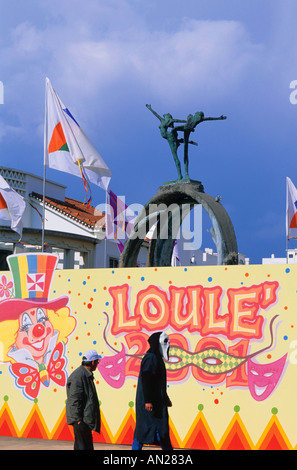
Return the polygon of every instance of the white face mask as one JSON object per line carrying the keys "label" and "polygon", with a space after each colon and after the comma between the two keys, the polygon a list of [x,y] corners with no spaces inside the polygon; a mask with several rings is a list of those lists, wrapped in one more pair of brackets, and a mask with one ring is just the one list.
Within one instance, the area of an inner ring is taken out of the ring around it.
{"label": "white face mask", "polygon": [[168,361],[169,359],[169,354],[168,356],[169,350],[169,348],[170,344],[168,335],[166,333],[162,332],[159,338],[159,346],[161,354],[164,359]]}

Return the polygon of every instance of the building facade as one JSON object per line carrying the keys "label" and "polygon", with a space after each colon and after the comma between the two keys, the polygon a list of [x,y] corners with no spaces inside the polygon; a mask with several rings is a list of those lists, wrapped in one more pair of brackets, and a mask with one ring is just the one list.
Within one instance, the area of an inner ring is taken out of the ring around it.
{"label": "building facade", "polygon": [[[22,219],[23,225],[23,231],[21,240],[16,232],[11,230],[9,221],[0,220],[0,270],[7,270],[6,258],[9,254],[30,251],[41,251],[42,245],[42,223],[43,207],[45,216],[44,237],[44,251],[56,253],[59,257],[58,268],[70,269],[77,268],[94,268],[117,267],[119,263],[120,253],[116,240],[105,240],[105,216],[103,212],[98,211],[93,207],[76,200],[69,198],[65,195],[66,186],[47,180],[45,186],[45,199],[43,204],[43,179],[27,172],[0,167],[0,173],[10,186],[26,200],[26,209]],[[139,265],[145,265],[149,243],[144,241],[138,260]]]}
{"label": "building facade", "polygon": [[[43,178],[24,171],[0,167],[0,173],[10,186],[26,200],[26,209],[22,219],[23,225],[23,231],[21,240],[16,232],[11,230],[9,221],[0,220],[0,270],[7,270],[6,257],[13,253],[29,252],[42,250],[42,219],[44,210],[44,251],[55,253],[59,256],[58,269],[107,268],[115,268],[119,266],[120,252],[117,240],[105,238],[105,214],[97,209],[82,202],[66,196],[66,186],[47,180],[45,186],[45,197],[43,201]],[[217,264],[217,253],[212,249],[206,247],[204,251],[200,249],[183,249],[187,245],[188,233],[186,238],[180,237],[177,241],[172,259],[172,266],[179,266],[204,265],[208,266]],[[150,240],[148,234],[142,245],[137,262],[138,266],[146,266]],[[249,259],[239,253],[239,264],[249,264]]]}
{"label": "building facade", "polygon": [[287,249],[287,257],[279,258],[275,257],[273,253],[270,258],[262,258],[262,264],[296,264],[297,262],[297,248]]}

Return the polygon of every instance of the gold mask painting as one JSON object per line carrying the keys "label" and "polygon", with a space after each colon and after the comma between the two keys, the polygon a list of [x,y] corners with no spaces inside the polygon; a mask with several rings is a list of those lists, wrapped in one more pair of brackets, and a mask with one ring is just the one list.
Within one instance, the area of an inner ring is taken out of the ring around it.
{"label": "gold mask painting", "polygon": [[292,265],[226,266],[57,270],[57,257],[49,253],[29,253],[7,257],[10,271],[0,273],[0,379],[3,403],[0,409],[0,435],[65,440],[73,440],[71,428],[65,422],[66,379],[81,362],[83,351],[94,348],[103,356],[95,373],[102,418],[101,434],[94,435],[94,441],[131,445],[135,426],[135,395],[141,360],[147,351],[147,340],[152,333],[163,330],[168,336],[170,345],[166,364],[168,393],[173,405],[169,411],[170,437],[175,448],[208,449],[295,449],[297,442],[297,432],[294,420],[297,404],[294,396],[296,388],[297,340],[296,304],[297,288],[297,267]]}

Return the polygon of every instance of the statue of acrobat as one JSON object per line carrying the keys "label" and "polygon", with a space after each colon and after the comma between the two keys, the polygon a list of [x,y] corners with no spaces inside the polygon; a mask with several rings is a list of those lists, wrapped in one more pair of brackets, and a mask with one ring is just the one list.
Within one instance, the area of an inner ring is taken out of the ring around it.
{"label": "statue of acrobat", "polygon": [[[184,157],[185,179],[189,179],[189,167],[188,148],[189,144],[198,145],[195,141],[189,140],[191,132],[194,132],[197,125],[203,121],[218,120],[223,120],[227,117],[222,115],[219,117],[205,117],[203,112],[197,112],[193,115],[189,114],[186,120],[174,119],[171,114],[167,113],[162,117],[147,104],[146,106],[160,121],[160,133],[163,138],[167,139],[174,159],[178,174],[178,181],[183,179],[180,162],[177,154],[177,150],[180,144],[184,142]],[[178,136],[179,131],[183,132],[184,138],[179,140]],[[183,125],[175,126],[174,128],[174,123],[180,123]]]}

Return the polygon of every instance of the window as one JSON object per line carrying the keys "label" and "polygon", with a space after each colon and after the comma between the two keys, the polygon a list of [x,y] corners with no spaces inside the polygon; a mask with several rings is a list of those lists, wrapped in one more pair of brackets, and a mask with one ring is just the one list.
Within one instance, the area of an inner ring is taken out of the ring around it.
{"label": "window", "polygon": [[109,267],[112,268],[118,268],[119,264],[119,260],[117,258],[109,257]]}

